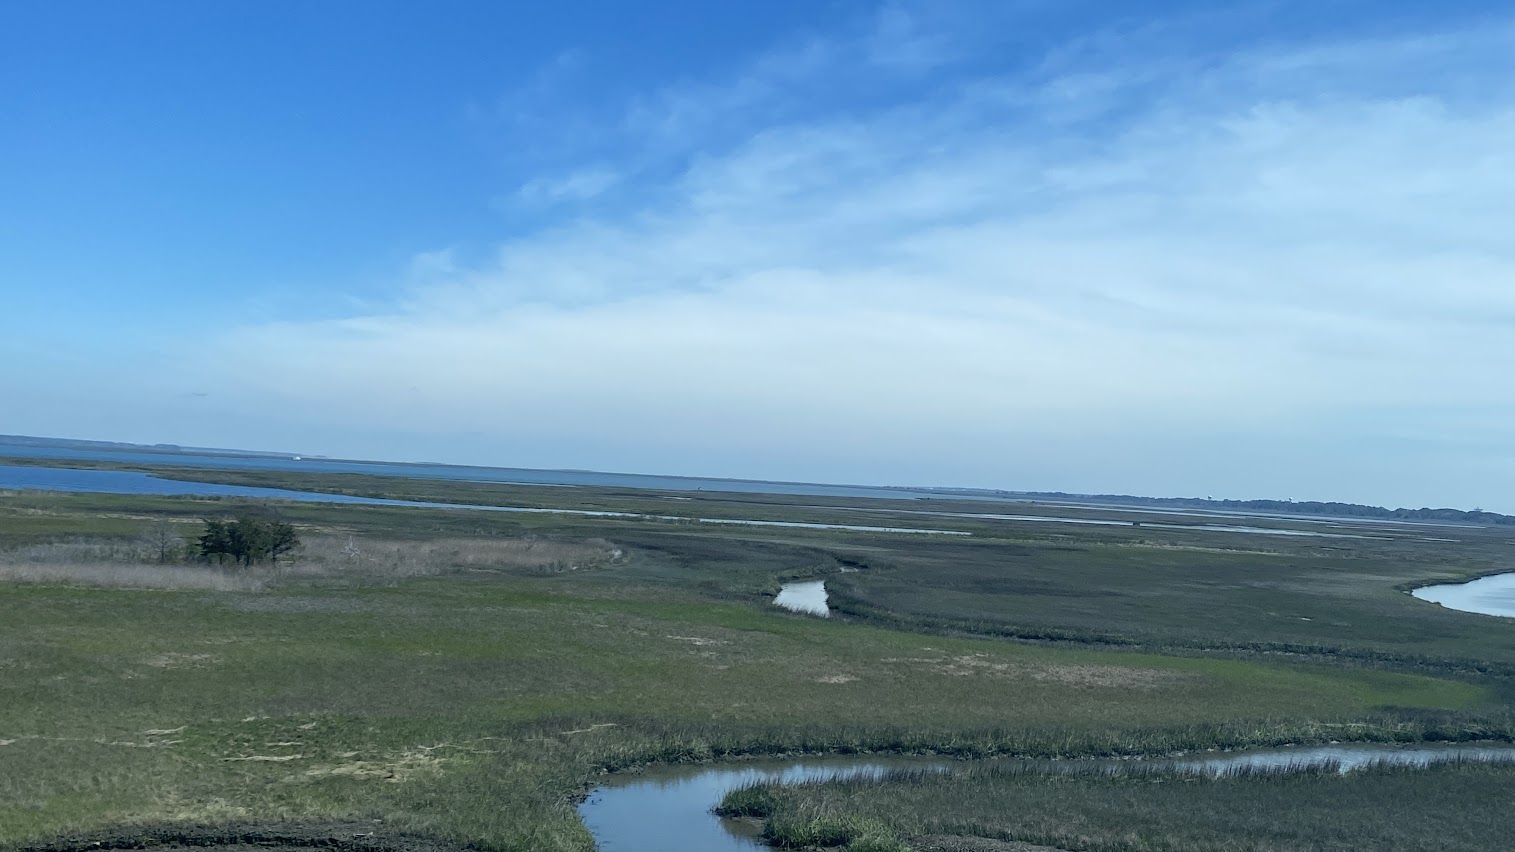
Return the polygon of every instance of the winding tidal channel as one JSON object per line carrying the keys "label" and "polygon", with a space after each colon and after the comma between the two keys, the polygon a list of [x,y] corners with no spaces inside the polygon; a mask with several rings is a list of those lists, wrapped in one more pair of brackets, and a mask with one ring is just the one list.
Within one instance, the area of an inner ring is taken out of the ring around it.
{"label": "winding tidal channel", "polygon": [[[879,776],[901,769],[949,772],[975,763],[938,758],[879,757],[851,758],[808,757],[783,760],[753,760],[725,764],[657,767],[638,774],[616,775],[592,792],[578,810],[601,852],[751,852],[770,849],[762,842],[758,827],[749,821],[721,819],[711,811],[729,791],[758,782],[792,783]],[[1423,767],[1444,761],[1471,760],[1515,762],[1515,746],[1503,744],[1428,745],[1411,747],[1371,744],[1344,744],[1211,754],[1146,762],[1214,776],[1240,767],[1292,768],[1305,769],[1334,764],[1342,773],[1380,764]],[[1038,766],[1050,771],[1103,765],[1116,773],[1133,761],[1089,759],[1050,761],[985,760],[978,764]]]}

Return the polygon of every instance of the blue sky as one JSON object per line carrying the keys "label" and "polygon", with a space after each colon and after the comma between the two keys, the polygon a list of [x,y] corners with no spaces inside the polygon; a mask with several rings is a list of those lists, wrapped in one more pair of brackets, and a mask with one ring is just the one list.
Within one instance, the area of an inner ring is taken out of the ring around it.
{"label": "blue sky", "polygon": [[750,3],[0,3],[0,359],[0,432],[300,451],[352,457],[820,480],[1515,508],[1515,11],[1497,2],[875,2]]}

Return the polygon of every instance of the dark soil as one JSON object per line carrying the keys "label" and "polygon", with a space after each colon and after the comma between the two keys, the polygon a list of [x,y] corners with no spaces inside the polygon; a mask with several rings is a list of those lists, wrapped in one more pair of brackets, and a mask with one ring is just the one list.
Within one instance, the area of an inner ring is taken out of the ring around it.
{"label": "dark soil", "polygon": [[165,852],[176,850],[215,850],[219,852],[291,852],[316,848],[338,852],[473,852],[477,847],[433,837],[386,830],[381,822],[312,823],[261,823],[215,826],[194,825],[172,826],[124,827],[86,835],[61,837],[45,843],[15,847],[16,852],[98,852],[102,850],[149,849]]}

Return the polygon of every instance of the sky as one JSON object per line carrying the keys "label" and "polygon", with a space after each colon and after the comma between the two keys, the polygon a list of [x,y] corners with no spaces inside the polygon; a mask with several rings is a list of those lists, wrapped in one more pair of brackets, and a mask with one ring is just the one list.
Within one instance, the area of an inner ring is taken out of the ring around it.
{"label": "sky", "polygon": [[301,452],[355,458],[820,481],[1515,509],[1515,10],[1506,2],[939,0],[819,0],[503,3],[0,0],[0,433]]}

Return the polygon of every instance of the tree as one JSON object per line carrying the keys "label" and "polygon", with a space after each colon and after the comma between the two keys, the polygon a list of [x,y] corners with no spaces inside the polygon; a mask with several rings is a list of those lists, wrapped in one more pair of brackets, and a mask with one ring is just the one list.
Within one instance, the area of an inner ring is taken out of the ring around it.
{"label": "tree", "polygon": [[261,560],[266,551],[267,533],[262,523],[254,519],[243,517],[234,521],[228,526],[229,538],[229,551],[235,562],[239,562],[245,567],[250,567],[254,561]]}
{"label": "tree", "polygon": [[157,554],[158,562],[165,564],[178,558],[183,551],[185,542],[173,523],[161,520],[151,524],[143,534],[142,539],[148,548]]}
{"label": "tree", "polygon": [[198,539],[201,556],[207,559],[214,557],[222,564],[228,556],[237,564],[247,567],[267,559],[277,565],[278,558],[294,550],[301,543],[293,525],[275,520],[243,515],[231,521],[220,519],[207,519],[205,532]]}
{"label": "tree", "polygon": [[229,522],[221,519],[206,519],[205,524],[205,530],[197,540],[200,553],[206,560],[214,556],[219,563],[224,563],[226,556],[232,555],[232,539]]}
{"label": "tree", "polygon": [[276,567],[279,557],[296,549],[300,543],[297,532],[291,523],[273,522],[269,524],[268,554],[271,561]]}

